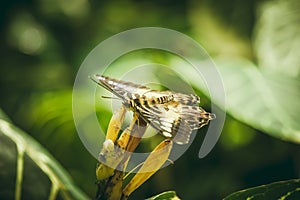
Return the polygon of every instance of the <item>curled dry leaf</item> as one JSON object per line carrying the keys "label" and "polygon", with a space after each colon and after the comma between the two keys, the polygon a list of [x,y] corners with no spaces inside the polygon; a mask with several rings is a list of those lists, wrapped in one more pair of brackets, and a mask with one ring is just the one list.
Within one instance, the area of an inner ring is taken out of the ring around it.
{"label": "curled dry leaf", "polygon": [[124,189],[123,192],[123,198],[121,199],[127,199],[130,194],[147,180],[163,165],[168,158],[172,148],[173,144],[171,140],[167,139],[162,142],[151,152],[138,172],[131,180]]}

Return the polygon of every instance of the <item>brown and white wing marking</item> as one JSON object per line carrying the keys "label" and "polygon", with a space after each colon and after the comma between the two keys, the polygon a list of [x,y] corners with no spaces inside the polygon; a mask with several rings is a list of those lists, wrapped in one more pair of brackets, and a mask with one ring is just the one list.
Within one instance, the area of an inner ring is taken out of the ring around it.
{"label": "brown and white wing marking", "polygon": [[205,125],[207,125],[208,124],[210,120],[215,119],[215,115],[211,113],[207,112],[202,108],[197,106],[181,105],[180,105],[178,109],[180,110],[181,116],[189,125],[193,130],[198,129],[199,129]]}
{"label": "brown and white wing marking", "polygon": [[[137,103],[135,107],[137,112],[153,127],[166,137],[171,138],[178,144],[186,144],[189,142],[192,131],[198,129],[207,124],[211,120],[215,118],[215,115],[207,112],[203,109],[197,106],[183,105],[176,102],[171,102],[163,104],[153,104],[153,105],[141,103]],[[140,99],[135,101],[141,101]]]}
{"label": "brown and white wing marking", "polygon": [[198,95],[191,94],[187,95],[189,94],[175,93],[173,93],[175,101],[177,101],[184,105],[198,105],[200,102],[200,97],[196,96]]}
{"label": "brown and white wing marking", "polygon": [[155,104],[150,106],[148,105],[144,105],[136,106],[136,109],[139,114],[154,128],[159,131],[162,135],[168,138],[173,138],[174,142],[178,144],[185,144],[189,142],[190,134],[191,136],[192,131],[191,127],[180,117],[180,113],[179,113],[174,109],[170,109],[170,105],[167,106],[163,104]]}
{"label": "brown and white wing marking", "polygon": [[95,82],[106,89],[114,94],[121,99],[126,101],[137,98],[145,93],[152,91],[151,89],[145,86],[137,84],[130,82],[123,81],[111,78],[101,75],[95,75],[94,79],[92,78]]}
{"label": "brown and white wing marking", "polygon": [[174,101],[175,101],[181,104],[186,105],[198,105],[200,102],[200,97],[196,95],[192,94],[177,93],[175,92],[167,91],[164,91],[160,92],[160,94],[167,95],[172,95],[174,97]]}
{"label": "brown and white wing marking", "polygon": [[215,115],[207,112],[197,105],[200,103],[200,99],[197,95],[177,93],[170,91],[161,91],[152,90],[145,86],[129,82],[121,81],[100,75],[96,75],[94,80],[95,82],[114,94],[122,100],[124,105],[128,105],[128,108],[139,114],[144,120],[166,137],[171,138],[178,144],[185,144],[189,142],[192,131],[198,129],[207,124],[211,120],[215,118]]}
{"label": "brown and white wing marking", "polygon": [[171,91],[159,91],[153,90],[145,86],[133,83],[115,79],[111,78],[101,75],[95,75],[95,77],[91,79],[94,81],[98,84],[114,94],[118,97],[122,99],[127,101],[141,97],[149,99],[159,99],[160,97],[167,96],[172,96],[174,101],[184,105],[195,105],[200,103],[200,99],[197,95],[191,94],[176,93]]}

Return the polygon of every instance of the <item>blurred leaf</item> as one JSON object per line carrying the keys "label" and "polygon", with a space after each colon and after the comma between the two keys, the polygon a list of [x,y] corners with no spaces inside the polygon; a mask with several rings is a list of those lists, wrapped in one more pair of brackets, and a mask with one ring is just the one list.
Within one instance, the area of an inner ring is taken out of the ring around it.
{"label": "blurred leaf", "polygon": [[0,147],[1,145],[0,154],[0,180],[1,178],[0,187],[1,188],[0,195],[0,199],[48,199],[54,199],[58,198],[63,199],[88,199],[88,197],[75,186],[67,173],[57,161],[39,144],[35,140],[6,120],[6,116],[3,116],[1,109],[0,112]]}
{"label": "blurred leaf", "polygon": [[181,199],[177,196],[175,191],[166,191],[168,192],[164,192],[162,193],[147,199],[148,200],[179,200]]}
{"label": "blurred leaf", "polygon": [[236,192],[223,199],[226,200],[242,200],[249,199],[253,200],[274,199],[278,199],[283,200],[288,199],[292,200],[293,199],[300,199],[300,179],[295,179],[297,180],[292,180],[277,182],[248,189]]}
{"label": "blurred leaf", "polygon": [[0,120],[4,120],[8,122],[10,122],[10,120],[6,114],[4,113],[2,109],[0,109]]}
{"label": "blurred leaf", "polygon": [[[52,155],[65,167],[71,175],[78,186],[84,190],[87,193],[92,195],[96,191],[87,182],[93,182],[95,178],[94,170],[96,162],[95,158],[87,151],[83,144],[81,139],[76,131],[72,111],[72,90],[58,90],[54,91],[41,93],[35,93],[35,95],[31,95],[31,98],[23,103],[22,108],[19,113],[19,118],[22,123],[22,127],[25,127],[26,130],[30,130],[30,134],[41,144],[46,148],[50,150]],[[103,115],[100,115],[101,122],[104,121],[100,125],[108,124],[109,116],[110,112],[102,112]],[[91,141],[98,141],[98,135],[93,135],[89,134],[90,127],[87,127],[86,135]],[[80,114],[83,119],[91,114],[84,106],[80,110]],[[81,93],[82,98],[77,101],[84,101],[86,93]],[[99,148],[97,142],[95,142],[95,148]],[[80,163],[78,160],[80,157]]]}
{"label": "blurred leaf", "polygon": [[259,66],[274,71],[294,77],[300,77],[300,59],[299,55],[300,47],[300,33],[299,28],[300,14],[299,16],[300,8],[300,1],[296,0],[278,0],[274,1],[269,1],[262,5],[259,11],[259,19],[256,28],[255,48],[259,63]]}
{"label": "blurred leaf", "polygon": [[235,150],[251,143],[254,139],[256,135],[256,134],[255,130],[248,126],[238,121],[233,119],[228,116],[227,118],[226,116],[226,122],[224,127],[222,131],[222,137],[220,137],[220,145],[222,145],[225,149],[230,150],[228,149]]}
{"label": "blurred leaf", "polygon": [[[300,112],[300,106],[299,102],[300,98],[300,81],[285,76],[281,76],[264,72],[259,70],[250,62],[246,60],[231,58],[215,59],[221,76],[222,77],[226,96],[226,109],[228,113],[237,119],[255,128],[263,131],[273,136],[281,139],[300,143],[300,126],[298,116]],[[187,68],[192,68],[184,63],[178,64],[178,63],[173,65],[178,73],[185,77],[189,77],[191,82],[197,89],[202,90],[205,94],[209,96],[203,80],[199,79],[199,74],[194,70],[187,70]],[[209,70],[209,67],[206,67],[204,62],[202,70]],[[208,79],[214,80],[217,77],[205,77]],[[214,103],[218,104],[217,99],[216,98]]]}
{"label": "blurred leaf", "polygon": [[47,38],[46,33],[44,29],[34,18],[28,11],[28,13],[23,11],[24,12],[19,12],[15,15],[13,20],[10,25],[8,37],[8,41],[10,45],[15,47],[20,51],[23,53],[30,55],[37,55],[41,53],[44,49],[46,45],[47,41]]}
{"label": "blurred leaf", "polygon": [[247,35],[252,31],[252,24],[247,22],[251,21],[253,16],[252,6],[246,1],[241,2],[237,1],[228,4],[223,1],[206,1],[205,3],[202,1],[192,1],[190,8],[188,17],[191,24],[191,31],[195,39],[201,43],[205,49],[213,55],[230,55],[241,56],[250,58],[253,56],[250,41]]}
{"label": "blurred leaf", "polygon": [[[47,141],[51,138],[55,137],[58,141],[58,142],[62,140],[66,143],[70,143],[74,137],[76,137],[74,124],[72,116],[72,90],[63,90],[65,91],[47,92],[40,94],[33,95],[29,101],[24,104],[23,109],[20,113],[28,113],[28,117],[21,116],[23,119],[25,124],[30,128],[39,133],[38,138],[43,137]],[[42,132],[44,134],[39,134]]]}

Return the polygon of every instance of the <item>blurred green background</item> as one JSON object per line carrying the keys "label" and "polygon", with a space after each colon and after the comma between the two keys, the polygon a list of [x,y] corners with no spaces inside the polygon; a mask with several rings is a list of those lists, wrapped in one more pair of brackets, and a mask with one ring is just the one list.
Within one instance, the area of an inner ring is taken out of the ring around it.
{"label": "blurred green background", "polygon": [[[62,165],[70,174],[76,185],[82,189],[90,198],[94,198],[96,192],[95,177],[95,167],[97,162],[87,151],[82,144],[76,132],[72,116],[72,87],[77,71],[86,55],[100,42],[113,35],[132,28],[150,26],[170,28],[186,34],[202,44],[215,61],[223,78],[226,90],[228,115],[220,140],[210,154],[202,160],[197,157],[206,127],[200,130],[192,146],[175,164],[161,170],[131,195],[133,199],[146,198],[167,190],[175,190],[182,199],[220,199],[238,190],[282,180],[298,178],[300,171],[300,152],[299,97],[300,59],[298,55],[300,51],[300,42],[299,22],[300,4],[297,0],[279,1],[236,1],[206,0],[142,1],[50,0],[14,0],[0,2],[0,15],[1,37],[0,106],[14,124],[27,132],[45,147]],[[167,60],[155,53],[150,60],[172,63],[172,58]],[[209,100],[204,95],[200,104],[209,110]],[[203,94],[191,76],[190,81],[199,95]],[[100,119],[103,124],[107,124],[111,114],[106,111],[107,115]],[[5,176],[6,172],[3,168],[1,175]]]}

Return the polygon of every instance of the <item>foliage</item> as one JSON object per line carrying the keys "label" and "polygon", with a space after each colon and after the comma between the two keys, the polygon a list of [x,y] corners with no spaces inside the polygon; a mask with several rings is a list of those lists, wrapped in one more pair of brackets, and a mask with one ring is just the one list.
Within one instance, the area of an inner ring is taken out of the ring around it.
{"label": "foliage", "polygon": [[[237,119],[251,126],[275,137],[285,140],[300,143],[300,125],[298,122],[298,113],[300,113],[300,105],[298,101],[300,98],[300,82],[296,79],[282,75],[276,74],[261,70],[248,60],[236,58],[216,58],[215,61],[222,78],[226,95],[226,107],[228,113]],[[202,91],[206,91],[205,87],[197,77],[197,73],[185,70],[185,63],[176,64],[177,60],[173,61],[176,70],[187,77],[191,77],[191,82],[195,87]]]}
{"label": "foliage", "polygon": [[300,181],[298,178],[297,180],[293,180],[277,182],[270,184],[257,187],[244,190],[236,192],[225,198],[223,199],[226,200],[231,200],[250,199],[254,200],[265,199],[278,199],[282,200],[293,199],[299,199],[300,197]]}
{"label": "foliage", "polygon": [[153,197],[146,199],[147,200],[179,200],[179,199],[174,191],[167,191],[169,192],[164,192]]}
{"label": "foliage", "polygon": [[[59,198],[66,199],[89,199],[78,187],[74,185],[68,174],[56,160],[39,144],[32,138],[9,122],[1,110],[0,121],[0,141],[1,147],[0,151],[1,163],[0,167],[1,175],[1,188],[0,195],[1,199],[28,199],[26,198],[35,199],[55,199]],[[11,179],[15,176],[15,180]]]}
{"label": "foliage", "polygon": [[[11,127],[11,132],[27,141],[32,137],[42,144],[66,169],[77,185],[74,190],[81,193],[81,189],[92,199],[95,195],[95,165],[97,161],[86,151],[78,137],[72,120],[71,103],[72,84],[77,70],[87,53],[97,44],[112,35],[128,29],[143,26],[156,26],[170,28],[185,33],[201,43],[216,62],[223,79],[227,97],[227,114],[226,123],[219,142],[212,152],[205,159],[199,160],[197,156],[205,129],[199,131],[191,148],[172,166],[161,170],[135,192],[132,195],[132,199],[141,199],[171,188],[184,199],[220,199],[235,191],[256,186],[260,193],[270,186],[283,186],[286,193],[298,187],[292,179],[299,178],[299,140],[300,130],[298,116],[300,111],[299,96],[299,33],[298,29],[299,13],[299,4],[298,0],[242,1],[225,2],[220,0],[154,2],[142,1],[131,1],[115,2],[76,0],[72,2],[56,0],[28,1],[1,1],[0,12],[1,42],[0,105],[16,125],[31,134],[25,134],[10,123],[6,116],[1,116],[1,122]],[[209,103],[206,91],[193,76],[193,72],[184,67],[186,63],[160,52],[147,51],[122,57],[114,63],[111,74],[120,74],[136,64],[152,61],[169,65],[188,80],[201,97],[201,106],[206,107]],[[18,158],[17,148],[11,138],[1,132],[1,159],[0,164],[1,192],[9,191],[9,199],[15,191],[16,167],[2,169],[5,165],[16,166]],[[31,174],[35,177],[23,177],[31,184],[40,182],[41,194],[49,196],[51,181],[25,150],[24,166],[31,166],[24,169],[24,174]],[[98,117],[105,130],[112,113],[106,108],[107,100],[99,100],[97,110],[104,114]],[[37,148],[50,159],[51,166],[59,166],[49,154],[35,142],[29,142],[33,148]],[[152,149],[157,144],[157,140],[144,140],[140,150]],[[246,191],[246,196],[253,195],[258,191],[254,188]],[[284,187],[285,183],[296,186],[292,188]],[[76,196],[72,189],[66,193]],[[58,179],[70,181],[57,175]],[[283,180],[287,182],[274,183]],[[242,198],[244,194],[238,192]],[[22,191],[22,196],[27,192]]]}

